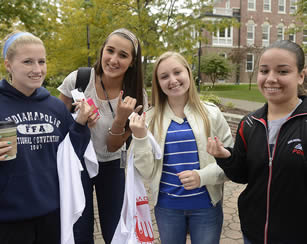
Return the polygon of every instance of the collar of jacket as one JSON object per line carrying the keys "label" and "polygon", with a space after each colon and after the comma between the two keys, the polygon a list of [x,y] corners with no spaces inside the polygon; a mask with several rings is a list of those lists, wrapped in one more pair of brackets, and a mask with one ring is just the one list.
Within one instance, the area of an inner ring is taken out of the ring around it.
{"label": "collar of jacket", "polygon": [[[167,119],[172,120],[180,124],[182,124],[184,120],[184,119],[179,117],[175,115],[168,102],[166,102],[165,108],[165,112],[164,114]],[[187,103],[184,108],[184,114],[186,115],[190,113],[192,108],[190,107],[189,103]]]}
{"label": "collar of jacket", "polygon": [[[251,116],[256,118],[259,119],[263,119],[267,120],[268,106],[267,102],[266,104],[265,102],[264,106],[257,110],[253,112],[246,116]],[[293,113],[292,116],[296,115],[305,114],[307,113],[307,101],[306,96],[301,96],[299,97],[302,101],[302,102],[296,109]]]}

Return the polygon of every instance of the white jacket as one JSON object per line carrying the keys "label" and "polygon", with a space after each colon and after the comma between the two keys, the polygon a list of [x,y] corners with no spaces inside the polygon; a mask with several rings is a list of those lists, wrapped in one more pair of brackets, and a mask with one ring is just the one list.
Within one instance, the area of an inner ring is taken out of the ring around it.
{"label": "white jacket", "polygon": [[[193,131],[196,141],[198,150],[200,166],[200,170],[196,170],[200,177],[200,186],[206,186],[211,198],[213,206],[222,199],[223,191],[223,184],[227,179],[223,171],[216,163],[215,158],[206,152],[207,140],[203,121],[201,116],[200,116],[187,104],[184,109],[184,113]],[[134,144],[135,166],[142,177],[151,182],[151,187],[154,203],[157,204],[159,188],[163,165],[163,157],[159,160],[154,159],[151,144],[147,136],[141,139],[133,137],[132,143]],[[230,128],[223,115],[217,106],[212,103],[206,102],[204,105],[207,111],[211,127],[210,137],[217,136],[226,147],[231,147],[233,144],[233,140]],[[182,124],[183,119],[176,116],[167,103],[163,116],[163,124],[159,131],[156,125],[153,133],[164,155],[164,147],[167,130],[172,120]],[[146,119],[147,125],[152,120],[154,109],[151,109],[146,112]],[[158,137],[160,133],[161,138]]]}

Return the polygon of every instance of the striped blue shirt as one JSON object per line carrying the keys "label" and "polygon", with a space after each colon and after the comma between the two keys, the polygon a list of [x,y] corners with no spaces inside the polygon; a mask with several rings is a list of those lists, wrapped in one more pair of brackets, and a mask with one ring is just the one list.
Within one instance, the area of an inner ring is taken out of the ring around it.
{"label": "striped blue shirt", "polygon": [[164,155],[164,159],[162,175],[160,183],[160,189],[158,201],[158,206],[165,208],[180,209],[188,210],[212,207],[210,196],[205,186],[191,190],[185,190],[179,178],[176,174],[183,171],[188,170],[200,169],[198,153],[198,150],[194,134],[186,118],[182,124],[172,121],[168,129],[165,142]]}

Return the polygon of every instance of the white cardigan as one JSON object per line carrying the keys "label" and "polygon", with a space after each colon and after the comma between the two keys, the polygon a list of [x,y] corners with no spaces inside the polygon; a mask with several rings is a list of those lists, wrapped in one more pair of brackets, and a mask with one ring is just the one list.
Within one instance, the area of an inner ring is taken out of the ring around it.
{"label": "white cardigan", "polygon": [[[198,150],[200,166],[200,170],[196,170],[200,177],[200,186],[206,186],[213,204],[214,206],[222,199],[223,191],[223,183],[228,180],[224,172],[216,163],[215,158],[206,152],[207,140],[203,119],[187,104],[184,109],[184,113],[193,131],[196,141]],[[141,176],[146,180],[151,181],[151,188],[155,205],[157,204],[161,175],[162,175],[163,161],[163,157],[159,160],[155,159],[152,150],[151,144],[148,139],[148,137],[140,138],[133,137],[132,143],[134,144],[134,164]],[[211,127],[210,137],[217,136],[226,147],[231,147],[233,144],[233,140],[230,128],[223,115],[217,106],[212,103],[205,102],[204,106],[207,111]],[[166,134],[169,126],[172,120],[178,123],[183,123],[183,119],[176,116],[167,102],[163,116],[163,125],[159,132],[156,125],[153,133],[164,155],[164,147]],[[153,119],[154,109],[150,109],[146,114],[146,119],[147,125]],[[161,134],[161,138],[157,136]]]}

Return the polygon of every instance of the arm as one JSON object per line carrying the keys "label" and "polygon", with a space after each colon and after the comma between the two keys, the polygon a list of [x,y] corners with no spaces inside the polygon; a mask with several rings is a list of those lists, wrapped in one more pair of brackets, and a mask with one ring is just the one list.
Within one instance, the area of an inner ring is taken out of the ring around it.
{"label": "arm", "polygon": [[109,152],[114,152],[121,148],[122,146],[131,134],[129,127],[126,131],[126,125],[129,115],[133,112],[139,112],[142,107],[143,106],[138,106],[135,110],[136,101],[137,100],[128,96],[123,100],[122,101],[123,92],[121,91],[119,96],[117,108],[117,112],[114,120],[108,134],[107,139],[107,148]]}
{"label": "arm", "polygon": [[244,123],[242,123],[243,119],[238,128],[234,148],[228,147],[225,148],[223,144],[218,137],[214,139],[210,138],[208,140],[208,145],[207,149],[208,153],[215,157],[219,166],[223,169],[228,178],[237,183],[247,184],[248,178],[248,174],[246,158],[246,150],[243,141],[239,132]]}
{"label": "arm", "polygon": [[87,125],[87,121],[89,117],[91,114],[91,108],[87,103],[86,101],[81,101],[79,105],[78,104],[80,111],[76,119],[72,124],[69,131],[69,135],[74,149],[80,160],[82,159],[90,139],[90,133],[89,129]]}
{"label": "arm", "polygon": [[147,136],[147,130],[145,122],[145,116],[146,116],[145,112],[141,116],[134,114],[130,120],[129,125],[133,134],[133,139],[131,144],[134,148],[134,164],[137,169],[144,179],[149,180],[151,179],[154,171],[154,157],[152,147]]}
{"label": "arm", "polygon": [[[63,101],[65,105],[69,112],[70,110],[71,112],[72,105],[76,105],[71,103],[73,102],[73,99],[72,98],[64,95],[65,94],[60,93],[59,98],[59,99]],[[88,127],[90,128],[94,127],[96,123],[99,118],[100,117],[96,115],[98,114],[96,114],[95,113],[91,115],[88,119]],[[80,109],[78,108],[80,107],[76,108],[76,109]]]}
{"label": "arm", "polygon": [[[233,146],[233,138],[228,124],[218,107],[212,104],[206,106],[211,125],[210,136],[219,136],[225,145],[229,146]],[[200,178],[200,186],[221,184],[228,180],[224,172],[218,165],[214,157],[205,152],[201,152],[203,158],[204,156],[207,166],[198,170],[194,170],[199,174]],[[207,142],[207,138],[204,138],[205,148]]]}
{"label": "arm", "polygon": [[70,110],[71,112],[72,104],[72,98],[68,97],[61,93],[60,92],[59,99],[63,101],[65,105],[69,112]]}

